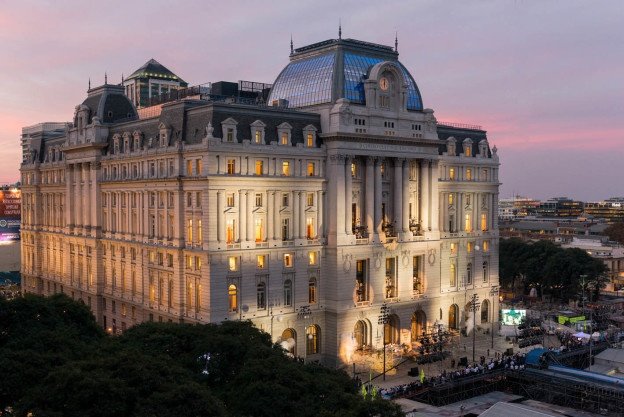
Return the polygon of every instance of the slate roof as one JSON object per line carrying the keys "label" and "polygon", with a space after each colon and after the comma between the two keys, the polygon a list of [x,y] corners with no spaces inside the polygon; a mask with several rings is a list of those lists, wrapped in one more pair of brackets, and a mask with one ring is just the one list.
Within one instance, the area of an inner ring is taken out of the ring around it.
{"label": "slate roof", "polygon": [[187,84],[187,83],[159,62],[152,58],[148,61],[142,66],[135,71],[128,77],[125,79],[146,78],[153,78],[180,82],[182,84]]}

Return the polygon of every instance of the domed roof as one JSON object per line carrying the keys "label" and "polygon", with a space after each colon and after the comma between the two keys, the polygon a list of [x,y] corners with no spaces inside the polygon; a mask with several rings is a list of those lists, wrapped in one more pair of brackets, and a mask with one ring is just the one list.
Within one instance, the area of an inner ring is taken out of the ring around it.
{"label": "domed roof", "polygon": [[333,39],[296,49],[291,56],[291,61],[281,72],[274,83],[268,99],[269,103],[279,99],[287,100],[290,107],[302,107],[326,103],[332,103],[341,98],[345,98],[356,104],[365,104],[364,83],[372,66],[385,61],[394,62],[399,68],[407,85],[407,109],[418,111],[423,109],[422,99],[418,87],[408,70],[398,60],[398,53],[390,47],[351,39]]}
{"label": "domed roof", "polygon": [[93,118],[97,116],[102,123],[111,123],[138,117],[134,106],[124,93],[124,86],[105,84],[88,91],[88,95],[80,107],[90,110],[87,123],[91,123]]}

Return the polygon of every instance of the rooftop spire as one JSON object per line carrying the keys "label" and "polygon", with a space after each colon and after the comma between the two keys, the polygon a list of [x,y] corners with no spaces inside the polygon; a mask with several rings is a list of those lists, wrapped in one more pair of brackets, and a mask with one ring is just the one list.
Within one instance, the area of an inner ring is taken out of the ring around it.
{"label": "rooftop spire", "polygon": [[89,76],[88,83],[88,90],[92,89],[91,88],[91,83],[90,78]]}
{"label": "rooftop spire", "polygon": [[107,82],[107,74],[105,71],[105,78],[104,83],[106,86]]}
{"label": "rooftop spire", "polygon": [[122,72],[121,78],[121,82],[123,85],[124,79],[124,75]]}
{"label": "rooftop spire", "polygon": [[398,52],[398,32],[395,32],[395,52],[399,53]]}
{"label": "rooftop spire", "polygon": [[291,56],[294,52],[293,41],[292,35],[291,33],[290,42],[290,50]]}
{"label": "rooftop spire", "polygon": [[341,20],[339,17],[339,39],[342,39],[342,33],[341,24]]}

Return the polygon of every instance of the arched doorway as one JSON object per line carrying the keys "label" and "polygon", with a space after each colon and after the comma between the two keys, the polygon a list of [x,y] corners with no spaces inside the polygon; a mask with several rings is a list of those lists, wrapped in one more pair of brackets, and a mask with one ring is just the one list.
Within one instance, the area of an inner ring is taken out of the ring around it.
{"label": "arched doorway", "polygon": [[411,341],[414,342],[418,341],[419,337],[426,333],[426,315],[423,310],[418,310],[412,315],[411,322]]}
{"label": "arched doorway", "polygon": [[451,329],[457,330],[459,326],[458,320],[459,318],[459,308],[456,304],[452,304],[449,308],[448,326],[450,330]]}
{"label": "arched doorway", "polygon": [[355,324],[354,333],[354,337],[356,344],[356,349],[361,349],[368,344],[368,327],[365,321],[360,320]]}
{"label": "arched doorway", "polygon": [[481,305],[481,323],[488,323],[489,321],[489,300],[484,300]]}
{"label": "arched doorway", "polygon": [[400,337],[400,324],[398,316],[395,314],[393,314],[388,317],[387,323],[384,326],[384,338],[385,344],[394,344],[399,343]]}
{"label": "arched doorway", "polygon": [[316,354],[320,353],[320,327],[314,324],[307,327],[306,332],[306,355]]}
{"label": "arched doorway", "polygon": [[280,345],[291,354],[296,357],[296,342],[297,338],[295,329],[289,328],[284,330],[281,336],[281,341]]}

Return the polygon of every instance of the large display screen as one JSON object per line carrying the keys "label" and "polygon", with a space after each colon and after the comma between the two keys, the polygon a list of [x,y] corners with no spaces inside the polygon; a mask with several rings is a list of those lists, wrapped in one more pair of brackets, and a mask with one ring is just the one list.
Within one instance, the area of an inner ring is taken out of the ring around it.
{"label": "large display screen", "polygon": [[0,241],[11,241],[20,239],[21,204],[21,191],[16,189],[11,190],[0,190]]}
{"label": "large display screen", "polygon": [[526,315],[526,310],[502,309],[501,312],[503,325],[519,325],[523,319]]}

